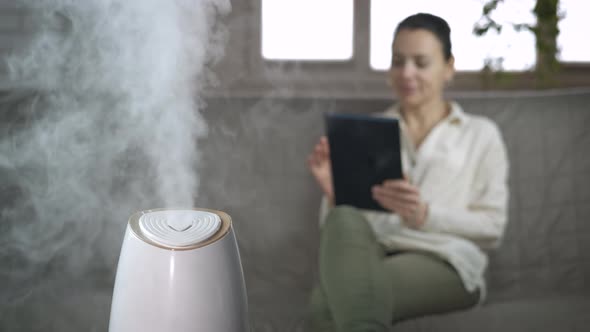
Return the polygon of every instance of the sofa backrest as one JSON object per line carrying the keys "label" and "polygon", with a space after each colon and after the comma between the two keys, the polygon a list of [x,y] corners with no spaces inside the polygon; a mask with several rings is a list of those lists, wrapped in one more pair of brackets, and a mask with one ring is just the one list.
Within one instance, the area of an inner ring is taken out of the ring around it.
{"label": "sofa backrest", "polygon": [[[211,99],[204,111],[209,127],[209,136],[201,142],[201,183],[198,204],[227,211],[233,216],[242,256],[251,304],[269,302],[268,293],[288,297],[293,304],[304,307],[308,292],[317,272],[317,248],[319,239],[317,217],[320,194],[306,168],[305,159],[316,140],[323,132],[322,113],[328,111],[371,113],[381,111],[392,103],[388,100],[245,99]],[[502,246],[492,253],[489,271],[490,300],[506,300],[530,296],[541,296],[548,293],[575,293],[590,289],[590,143],[590,93],[572,93],[557,95],[494,96],[466,97],[456,99],[467,112],[488,116],[500,125],[507,147],[511,164],[510,183],[511,189],[509,223]]]}

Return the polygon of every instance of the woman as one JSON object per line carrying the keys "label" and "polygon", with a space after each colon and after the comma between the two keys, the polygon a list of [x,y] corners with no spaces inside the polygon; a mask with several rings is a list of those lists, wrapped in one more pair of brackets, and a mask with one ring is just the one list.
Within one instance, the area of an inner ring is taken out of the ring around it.
{"label": "woman", "polygon": [[314,331],[387,331],[392,323],[409,318],[469,308],[481,301],[485,295],[484,273],[488,259],[482,249],[496,246],[501,238],[506,224],[508,163],[502,137],[496,125],[486,118],[465,113],[457,103],[444,101],[443,90],[454,74],[454,59],[451,52],[450,28],[442,18],[428,14],[417,14],[407,18],[398,25],[394,35],[392,65],[388,75],[399,104],[385,111],[384,116],[398,118],[401,127],[402,163],[407,178],[400,180],[389,180],[372,188],[373,198],[391,213],[364,211],[345,206],[334,207],[328,142],[323,136],[308,159],[308,165],[324,194],[321,211],[322,230],[319,257],[319,285],[313,290],[311,302],[311,323]]}

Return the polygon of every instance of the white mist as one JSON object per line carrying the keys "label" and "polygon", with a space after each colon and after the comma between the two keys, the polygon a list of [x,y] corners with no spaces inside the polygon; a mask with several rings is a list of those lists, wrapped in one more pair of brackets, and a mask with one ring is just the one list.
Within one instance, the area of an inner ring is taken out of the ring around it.
{"label": "white mist", "polygon": [[54,331],[102,330],[108,318],[112,279],[126,220],[134,211],[161,206],[194,206],[193,197],[199,186],[196,170],[199,160],[197,140],[205,135],[207,127],[199,113],[199,91],[207,74],[207,65],[223,53],[223,32],[216,22],[217,15],[230,10],[229,0],[171,1],[143,0],[22,0],[9,4],[22,20],[22,30],[12,32],[21,43],[0,59],[9,74],[2,77],[0,100],[0,177],[3,185],[0,228],[0,282],[7,286],[0,293],[0,331],[18,326],[30,331]]}

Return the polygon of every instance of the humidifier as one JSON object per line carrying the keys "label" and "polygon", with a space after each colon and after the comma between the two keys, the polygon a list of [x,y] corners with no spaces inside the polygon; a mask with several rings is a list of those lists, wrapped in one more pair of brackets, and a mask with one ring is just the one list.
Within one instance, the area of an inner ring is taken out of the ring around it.
{"label": "humidifier", "polygon": [[230,216],[220,211],[200,209],[160,209],[138,212],[129,219],[119,259],[114,287],[109,326],[109,332],[238,332],[249,331],[246,291],[239,253]]}

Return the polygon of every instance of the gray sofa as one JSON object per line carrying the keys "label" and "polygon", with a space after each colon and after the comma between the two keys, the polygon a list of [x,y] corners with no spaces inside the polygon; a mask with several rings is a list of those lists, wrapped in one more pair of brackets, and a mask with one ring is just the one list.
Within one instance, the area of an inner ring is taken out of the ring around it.
{"label": "gray sofa", "polygon": [[[510,221],[502,247],[491,254],[489,301],[483,306],[473,310],[406,321],[393,327],[393,331],[548,331],[590,331],[590,108],[590,93],[571,92],[544,96],[466,96],[455,98],[470,112],[487,115],[499,123],[507,143],[511,165]],[[305,166],[305,157],[322,131],[322,111],[377,112],[389,105],[389,100],[272,99],[235,99],[208,99],[203,114],[209,124],[209,135],[198,143],[201,156],[198,170],[201,184],[195,205],[223,210],[232,215],[241,253],[249,298],[252,332],[286,332],[307,331],[306,314],[309,292],[317,276],[318,212],[320,194]],[[119,210],[120,220],[99,219],[91,223],[70,223],[77,227],[58,234],[69,243],[48,262],[30,262],[3,250],[0,254],[0,315],[0,331],[23,332],[50,331],[107,331],[112,289],[125,220],[132,211]],[[18,181],[29,179],[30,169],[13,170],[0,164],[0,206],[10,206],[20,194]],[[27,227],[34,216],[25,213],[17,218],[4,214],[0,223],[0,246],[8,244],[11,227]],[[1,112],[2,135],[9,135],[28,119],[29,113],[15,113],[19,108],[15,101],[8,112]],[[145,171],[134,177],[135,167],[122,169],[121,181],[146,180]],[[131,208],[158,206],[157,202],[140,201]],[[20,278],[12,271],[24,271],[28,278]],[[93,257],[87,263],[79,257]],[[13,298],[12,293],[25,296]]]}
{"label": "gray sofa", "polygon": [[[460,96],[456,98],[468,112],[486,115],[495,120],[503,131],[511,161],[510,182],[510,222],[501,248],[491,253],[488,301],[481,307],[472,310],[406,321],[391,329],[399,331],[590,331],[590,106],[590,93],[571,91],[544,95],[528,95]],[[306,331],[305,313],[309,293],[317,274],[317,254],[318,242],[317,213],[320,195],[305,167],[305,156],[323,130],[321,113],[326,111],[373,112],[384,109],[391,102],[387,100],[322,100],[279,99],[253,99],[209,100],[204,113],[210,125],[209,137],[202,142],[201,186],[198,204],[227,211],[233,217],[241,252],[248,290],[253,331]]]}

